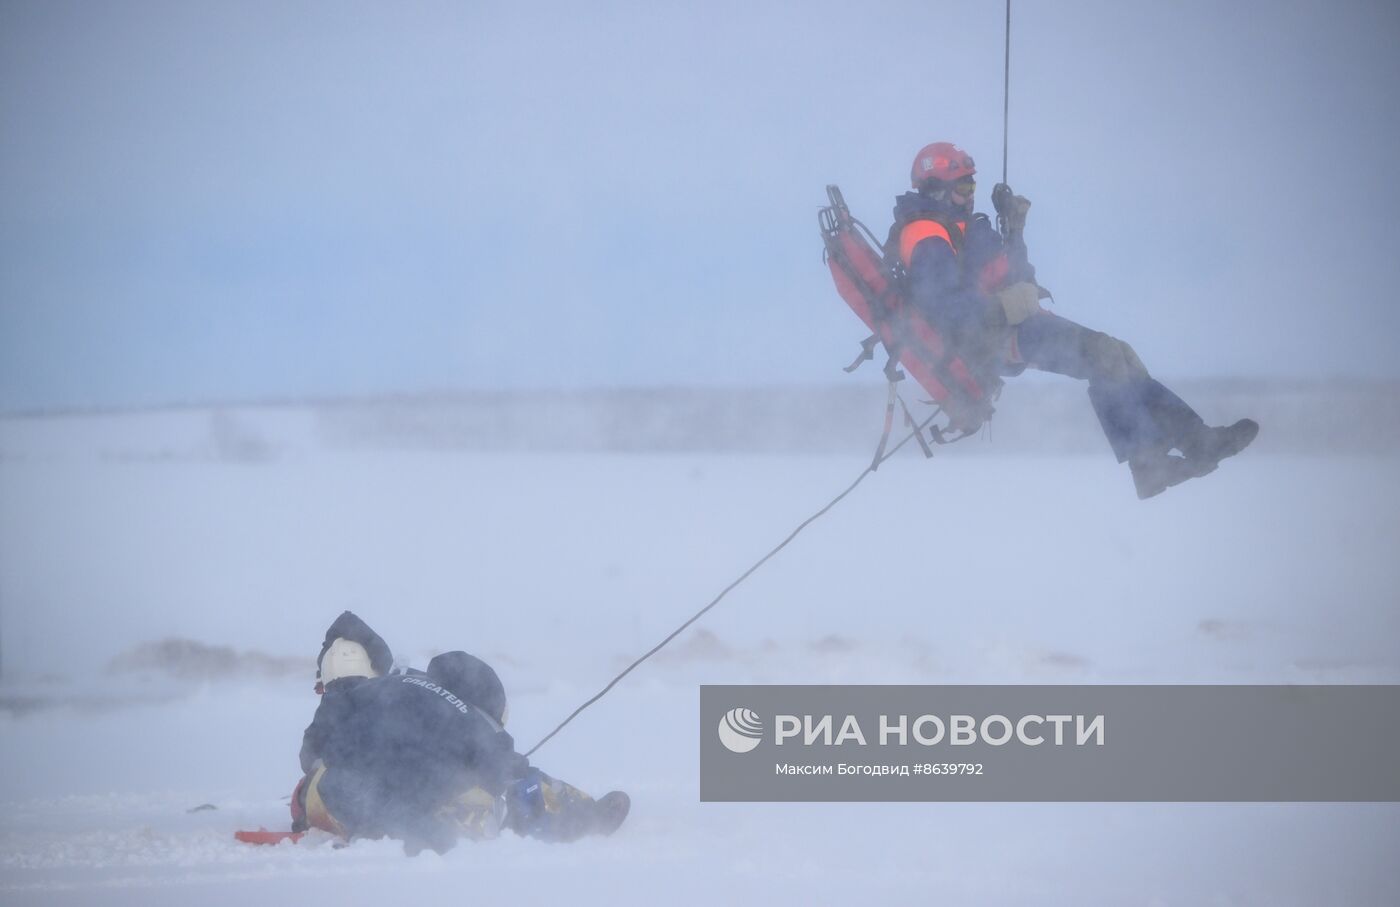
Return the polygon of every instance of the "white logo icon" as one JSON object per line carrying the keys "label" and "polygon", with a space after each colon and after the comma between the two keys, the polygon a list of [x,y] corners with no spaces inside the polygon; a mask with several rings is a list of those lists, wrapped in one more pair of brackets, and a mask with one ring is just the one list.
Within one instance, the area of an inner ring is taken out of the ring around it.
{"label": "white logo icon", "polygon": [[718,726],[718,734],[721,742],[731,751],[737,753],[746,753],[757,747],[761,741],[763,733],[763,721],[752,709],[736,708],[727,712],[721,719]]}

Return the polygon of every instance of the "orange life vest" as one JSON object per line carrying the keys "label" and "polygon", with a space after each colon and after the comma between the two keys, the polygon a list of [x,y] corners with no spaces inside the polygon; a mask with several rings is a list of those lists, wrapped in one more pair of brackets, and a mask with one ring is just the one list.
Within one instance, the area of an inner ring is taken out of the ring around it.
{"label": "orange life vest", "polygon": [[[955,256],[959,256],[965,239],[967,221],[945,222],[926,217],[907,222],[900,231],[898,237],[900,260],[906,270],[910,268],[914,251],[917,245],[927,239],[938,238],[949,244]],[[1009,258],[1004,251],[993,257],[983,265],[976,276],[977,286],[984,293],[991,294],[1004,287],[1010,272]]]}

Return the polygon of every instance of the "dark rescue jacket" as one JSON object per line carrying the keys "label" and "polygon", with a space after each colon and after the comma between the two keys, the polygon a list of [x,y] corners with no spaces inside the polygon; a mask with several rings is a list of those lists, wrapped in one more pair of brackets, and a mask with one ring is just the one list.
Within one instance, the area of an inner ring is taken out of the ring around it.
{"label": "dark rescue jacket", "polygon": [[403,836],[449,799],[475,786],[495,796],[527,772],[529,762],[515,751],[512,737],[491,717],[426,676],[417,672],[376,678],[346,677],[327,685],[325,695],[305,736],[303,753],[312,748],[328,767],[319,789],[331,813],[354,834]]}
{"label": "dark rescue jacket", "polygon": [[915,192],[907,192],[896,198],[893,223],[886,246],[888,257],[896,256],[905,273],[907,298],[929,321],[948,334],[955,347],[966,354],[990,347],[989,335],[1005,327],[1004,314],[992,294],[1014,283],[1034,280],[1034,268],[1029,264],[1023,240],[1018,235],[1006,241],[985,215],[961,213],[943,202]]}

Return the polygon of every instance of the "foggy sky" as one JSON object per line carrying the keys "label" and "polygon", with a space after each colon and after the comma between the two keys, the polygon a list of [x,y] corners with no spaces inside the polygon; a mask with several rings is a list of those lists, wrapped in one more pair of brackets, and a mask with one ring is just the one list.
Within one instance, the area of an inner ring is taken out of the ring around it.
{"label": "foggy sky", "polygon": [[[882,235],[915,151],[929,140],[956,140],[980,162],[979,209],[1001,173],[1002,3],[671,4],[12,2],[0,3],[0,409],[474,388],[835,382],[863,333],[822,267],[815,217],[826,182],[839,182],[856,213]],[[1010,183],[1033,200],[1027,243],[1060,314],[1126,338],[1157,374],[1398,378],[1396,214],[1400,14],[1393,3],[1021,2],[1013,7]]]}

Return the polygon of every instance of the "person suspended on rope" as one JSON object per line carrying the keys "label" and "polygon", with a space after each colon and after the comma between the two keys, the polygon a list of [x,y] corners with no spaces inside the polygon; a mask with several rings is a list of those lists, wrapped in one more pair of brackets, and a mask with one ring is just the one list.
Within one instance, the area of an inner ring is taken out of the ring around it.
{"label": "person suspended on rope", "polygon": [[912,189],[897,197],[886,251],[904,269],[908,301],[948,335],[953,347],[981,374],[1013,376],[1028,367],[1088,381],[1090,403],[1118,461],[1128,463],[1139,498],[1149,498],[1185,480],[1210,474],[1222,460],[1243,450],[1258,433],[1258,423],[1246,418],[1224,427],[1210,427],[1188,404],[1151,375],[1129,344],[1045,310],[1040,301],[1050,295],[1038,285],[1023,236],[1030,202],[999,183],[991,193],[1000,231],[985,214],[974,213],[976,170],[972,157],[949,142],[934,142],[919,150],[911,169]]}
{"label": "person suspended on rope", "polygon": [[507,696],[497,673],[481,659],[458,650],[433,657],[425,671],[394,667],[391,651],[382,638],[348,610],[330,626],[318,660],[318,692],[324,694],[311,724],[304,732],[300,758],[303,775],[292,796],[293,832],[315,827],[347,839],[389,837],[402,840],[409,854],[428,849],[443,853],[463,837],[476,840],[495,837],[502,829],[551,841],[571,841],[589,834],[611,834],[625,819],[631,802],[625,793],[616,790],[598,800],[530,765],[504,728],[508,715]]}

